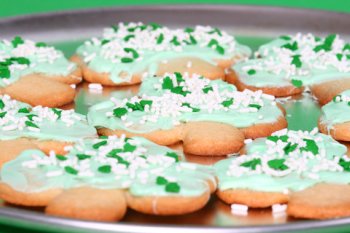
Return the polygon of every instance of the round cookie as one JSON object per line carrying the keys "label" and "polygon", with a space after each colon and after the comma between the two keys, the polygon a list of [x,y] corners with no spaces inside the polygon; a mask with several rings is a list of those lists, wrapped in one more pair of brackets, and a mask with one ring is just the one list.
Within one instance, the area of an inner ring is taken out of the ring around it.
{"label": "round cookie", "polygon": [[147,78],[140,87],[139,96],[128,99],[119,100],[114,98],[91,107],[88,113],[88,120],[90,124],[97,127],[100,135],[115,135],[140,136],[145,137],[161,145],[170,145],[182,141],[185,153],[208,156],[219,156],[238,152],[243,145],[244,137],[256,138],[269,135],[274,131],[285,128],[287,124],[282,111],[276,104],[274,97],[258,92],[252,92],[248,90],[241,92],[236,91],[234,86],[219,80],[211,81],[195,75],[189,76],[183,76],[179,73],[164,75],[163,77]]}
{"label": "round cookie", "polygon": [[21,150],[28,149],[40,149],[48,154],[52,150],[60,154],[66,154],[65,147],[70,145],[79,140],[86,138],[92,138],[97,137],[95,127],[89,126],[85,117],[76,113],[72,110],[64,110],[39,106],[33,107],[29,105],[12,99],[6,95],[0,95],[0,142],[3,146],[0,158],[0,167],[5,162],[14,158],[18,155]]}
{"label": "round cookie", "polygon": [[321,132],[326,134],[330,134],[334,139],[344,141],[350,141],[350,123],[349,112],[350,104],[349,106],[350,98],[350,91],[347,90],[334,97],[332,101],[325,105],[321,109],[321,115],[319,121],[319,128]]}
{"label": "round cookie", "polygon": [[138,23],[120,23],[116,26],[105,29],[102,37],[90,39],[78,48],[72,60],[82,67],[84,79],[89,82],[98,83],[111,86],[130,85],[139,83],[145,78],[170,72],[192,73],[198,73],[209,79],[225,79],[225,69],[230,67],[234,63],[249,56],[251,51],[247,46],[243,46],[236,42],[234,37],[225,32],[218,29],[207,26],[195,26],[194,28],[176,29],[170,29],[164,26],[153,23],[148,24]]}
{"label": "round cookie", "polygon": [[245,155],[234,157],[217,162],[214,166],[218,179],[218,189],[217,194],[220,199],[229,204],[241,204],[256,208],[263,208],[278,204],[288,203],[290,197],[290,193],[306,189],[316,184],[324,182],[328,183],[347,184],[350,178],[349,167],[349,160],[345,154],[347,150],[345,146],[335,141],[331,137],[318,133],[316,129],[311,132],[281,130],[266,138],[260,138],[253,141],[247,141],[244,149]]}
{"label": "round cookie", "polygon": [[320,100],[321,104],[329,100],[329,95],[339,91],[335,90],[330,91],[326,88],[335,81],[340,82],[332,89],[337,89],[342,86],[349,86],[350,63],[348,58],[350,57],[350,45],[348,44],[337,35],[331,34],[324,38],[315,37],[311,34],[301,34],[299,33],[293,36],[282,36],[260,47],[256,55],[256,58],[238,63],[233,66],[234,71],[229,74],[227,80],[237,86],[239,91],[247,88],[253,90],[261,90],[266,93],[276,96],[288,96],[300,93],[306,88],[310,88]]}
{"label": "round cookie", "polygon": [[58,107],[69,103],[74,100],[75,90],[68,85],[80,83],[82,80],[80,68],[75,64],[67,60],[64,56],[62,52],[41,42],[36,43],[29,40],[24,40],[20,37],[16,37],[10,41],[4,40],[0,41],[0,94],[5,94],[9,95],[13,98],[33,105],[41,105],[51,107]]}
{"label": "round cookie", "polygon": [[[156,211],[148,212],[152,214],[171,215],[183,214],[195,211],[203,207],[209,199],[210,195],[216,188],[216,182],[213,171],[210,167],[181,161],[184,157],[168,148],[159,146],[143,138],[128,138],[124,136],[119,138],[113,136],[86,140],[78,142],[71,148],[66,156],[51,153],[47,156],[39,150],[27,150],[23,152],[16,158],[4,164],[0,171],[1,182],[0,187],[0,198],[13,204],[28,206],[46,206],[46,213],[52,215],[89,220],[106,221],[117,221],[123,218],[126,211],[127,206],[141,212],[147,212],[143,209],[151,205]],[[188,205],[193,202],[197,204],[188,209]],[[143,205],[139,206],[140,200],[142,200]]]}

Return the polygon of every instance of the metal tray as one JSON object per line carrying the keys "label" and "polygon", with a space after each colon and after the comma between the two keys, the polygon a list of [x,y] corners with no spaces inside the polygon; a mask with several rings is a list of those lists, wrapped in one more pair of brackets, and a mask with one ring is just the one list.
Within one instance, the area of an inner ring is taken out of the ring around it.
{"label": "metal tray", "polygon": [[[48,42],[55,45],[69,56],[73,54],[76,47],[86,38],[99,35],[103,27],[122,21],[133,21],[158,22],[173,27],[206,24],[222,28],[234,34],[239,41],[248,45],[255,49],[261,44],[280,34],[303,32],[310,32],[322,35],[330,33],[337,33],[346,38],[350,38],[348,31],[350,27],[350,15],[321,11],[281,8],[249,6],[217,5],[178,5],[173,6],[131,7],[76,11],[11,18],[0,20],[0,26],[1,38],[11,38],[16,35],[20,35],[24,37]],[[30,209],[17,207],[0,202],[0,223],[10,226],[23,227],[27,229],[61,232],[183,232],[277,232],[323,232],[346,231],[350,226],[350,218],[346,218],[323,221],[312,221],[298,220],[284,217],[274,218],[270,209],[250,210],[248,216],[236,216],[231,214],[229,206],[218,200],[213,196],[209,204],[203,209],[195,213],[176,217],[162,217],[146,215],[129,210],[121,223],[107,223],[83,221],[49,216],[43,214],[42,208]],[[304,94],[284,102],[290,129],[312,130],[315,126],[320,112],[318,104],[314,102],[310,96]],[[84,114],[89,106],[105,99],[112,95],[121,97],[133,95],[138,87],[118,88],[104,88],[102,93],[90,93],[85,83],[78,87],[78,93],[74,104],[66,106]],[[194,162],[210,164],[222,158],[204,158],[193,156],[187,156],[187,160]],[[176,145],[175,149],[181,149],[181,145]]]}

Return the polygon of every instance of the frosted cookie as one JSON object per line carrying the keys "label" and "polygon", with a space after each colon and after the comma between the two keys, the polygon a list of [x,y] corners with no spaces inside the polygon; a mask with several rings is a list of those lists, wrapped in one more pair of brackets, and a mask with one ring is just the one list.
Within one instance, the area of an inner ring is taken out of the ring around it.
{"label": "frosted cookie", "polygon": [[260,138],[246,144],[245,149],[246,155],[227,159],[219,162],[214,165],[218,179],[218,190],[217,194],[220,199],[229,204],[241,204],[256,208],[263,208],[278,204],[288,203],[290,192],[300,191],[322,182],[340,184],[348,184],[350,180],[349,165],[349,159],[345,154],[347,150],[345,146],[335,141],[331,137],[318,133],[316,129],[311,132],[293,131],[281,130],[266,138]]}
{"label": "frosted cookie", "polygon": [[97,136],[95,128],[89,125],[88,124],[85,116],[76,113],[72,110],[64,110],[39,106],[33,107],[29,105],[12,99],[6,95],[0,96],[0,143],[3,147],[1,152],[0,165],[4,162],[18,155],[18,148],[24,148],[31,149],[37,147],[48,153],[50,150],[54,150],[58,153],[64,153],[64,147],[70,145],[79,140],[87,138],[93,138]]}
{"label": "frosted cookie", "polygon": [[288,96],[300,93],[305,87],[309,87],[323,105],[334,96],[328,97],[325,92],[329,86],[335,85],[350,88],[350,81],[349,77],[350,71],[350,45],[348,44],[337,35],[333,34],[323,38],[316,37],[311,34],[301,34],[299,33],[293,36],[282,36],[259,48],[256,58],[239,63],[233,66],[234,72],[230,74],[230,81],[236,84],[239,90],[247,88],[253,90],[262,90],[266,93],[276,96]]}
{"label": "frosted cookie", "polygon": [[4,40],[0,41],[0,94],[8,94],[13,98],[34,105],[41,105],[51,107],[58,107],[73,101],[75,94],[74,90],[68,85],[78,83],[82,80],[80,68],[74,63],[67,60],[62,52],[57,50],[53,47],[41,42],[36,43],[29,40],[25,40],[20,37],[16,37],[11,41]]}
{"label": "frosted cookie", "polygon": [[211,81],[195,75],[189,76],[183,76],[179,73],[165,75],[161,77],[147,78],[141,86],[139,96],[121,100],[113,98],[109,101],[103,102],[93,106],[89,109],[88,116],[89,123],[98,128],[98,132],[103,135],[113,135],[142,136],[162,145],[170,145],[182,141],[185,153],[211,156],[216,155],[225,155],[238,152],[243,145],[244,138],[254,138],[266,136],[277,130],[285,128],[287,124],[282,110],[277,106],[273,96],[247,90],[243,92],[235,91],[235,87],[220,80]]}
{"label": "frosted cookie", "polygon": [[350,119],[349,115],[350,111],[350,90],[347,90],[334,97],[332,101],[325,105],[321,109],[321,115],[319,121],[319,128],[321,132],[326,134],[330,134],[334,139],[344,141],[350,141]]}
{"label": "frosted cookie", "polygon": [[314,186],[302,191],[293,193],[290,198],[287,211],[288,215],[296,218],[313,219],[324,219],[346,217],[350,216],[350,186],[347,184],[338,185],[340,184],[318,184]]}
{"label": "frosted cookie", "polygon": [[151,214],[166,215],[173,215],[189,213],[201,208],[207,203],[211,192],[215,191],[216,181],[212,171],[209,167],[183,162],[183,155],[176,153],[168,148],[159,146],[143,138],[118,138],[113,136],[76,143],[65,157],[51,152],[49,157],[38,150],[27,150],[15,159],[5,164],[0,171],[1,178],[0,189],[0,197],[10,203],[27,206],[46,206],[46,213],[53,215],[75,218],[104,221],[118,221],[124,216],[127,206],[138,211]]}
{"label": "frosted cookie", "polygon": [[225,32],[218,29],[207,26],[197,26],[193,28],[177,29],[170,29],[164,26],[153,23],[148,24],[138,23],[119,23],[118,25],[105,29],[103,35],[99,38],[93,38],[87,41],[77,49],[76,55],[71,59],[82,67],[85,81],[113,86],[128,85],[139,83],[143,77],[149,77],[155,75],[161,75],[168,72],[194,73],[198,73],[209,79],[225,79],[225,74],[224,70],[237,61],[245,58],[249,56],[251,52],[249,48],[236,42],[234,37]]}

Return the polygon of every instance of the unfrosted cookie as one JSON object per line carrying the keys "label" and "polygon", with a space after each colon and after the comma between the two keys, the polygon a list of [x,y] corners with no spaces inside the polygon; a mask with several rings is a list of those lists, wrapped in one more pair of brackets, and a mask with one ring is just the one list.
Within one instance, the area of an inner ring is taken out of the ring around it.
{"label": "unfrosted cookie", "polygon": [[88,119],[90,124],[97,127],[100,134],[107,135],[118,135],[125,134],[129,136],[136,135],[145,137],[161,145],[170,145],[182,141],[185,153],[211,156],[224,155],[237,152],[243,145],[244,137],[255,138],[269,135],[274,131],[285,128],[287,124],[282,111],[276,104],[274,97],[258,92],[254,92],[247,90],[243,92],[236,91],[234,86],[219,80],[211,81],[195,75],[189,76],[183,76],[179,73],[164,75],[163,77],[147,78],[141,86],[139,96],[121,100],[113,98],[109,101],[103,102],[91,107],[88,114]]}
{"label": "unfrosted cookie", "polygon": [[16,37],[10,41],[4,40],[0,41],[0,94],[7,94],[16,99],[34,105],[42,105],[50,107],[56,107],[64,105],[74,100],[75,90],[68,85],[78,83],[82,81],[82,76],[80,68],[75,64],[67,60],[64,56],[62,52],[41,42],[36,43],[29,40],[25,40],[20,37]]}
{"label": "unfrosted cookie", "polygon": [[313,219],[326,219],[335,218],[346,217],[350,216],[350,186],[347,184],[328,184],[322,183],[301,191],[293,193],[290,198],[287,211],[288,215],[296,218]]}
{"label": "unfrosted cookie", "polygon": [[321,109],[321,115],[319,121],[319,128],[321,132],[326,134],[330,134],[334,139],[344,141],[350,141],[350,115],[349,117],[350,109],[350,91],[347,90],[334,97],[332,101],[325,105]]}
{"label": "unfrosted cookie", "polygon": [[216,188],[216,181],[213,170],[209,167],[185,162],[182,154],[176,153],[171,149],[159,146],[143,138],[128,138],[124,136],[119,138],[113,136],[96,139],[85,140],[77,143],[71,148],[66,156],[51,153],[47,156],[39,150],[27,150],[23,152],[16,158],[4,164],[0,171],[1,180],[0,187],[0,198],[13,204],[28,206],[46,206],[46,213],[52,215],[83,219],[103,221],[118,221],[124,216],[127,206],[140,212],[159,215],[174,215],[183,214],[195,211],[203,207],[209,199],[210,195]]}
{"label": "unfrosted cookie", "polygon": [[217,194],[220,199],[229,204],[241,204],[256,208],[262,208],[271,206],[275,204],[280,204],[287,203],[291,192],[300,191],[319,183],[323,182],[330,183],[347,184],[350,178],[349,167],[349,159],[345,154],[347,150],[345,146],[337,142],[327,135],[317,133],[317,129],[310,132],[281,130],[266,138],[260,138],[246,144],[245,149],[246,154],[238,157],[234,157],[220,161],[214,165],[218,179],[218,189]]}
{"label": "unfrosted cookie", "polygon": [[[5,162],[18,155],[20,148],[25,149],[39,148],[48,154],[52,150],[60,154],[66,153],[64,148],[81,139],[97,137],[95,128],[87,124],[85,116],[75,113],[74,110],[64,110],[39,106],[33,107],[27,104],[12,99],[6,95],[0,95],[0,142],[3,144],[0,161],[0,167]],[[18,146],[13,146],[17,144],[18,142]]]}
{"label": "unfrosted cookie", "polygon": [[350,46],[335,33],[323,38],[316,37],[311,34],[301,34],[299,33],[293,36],[282,36],[260,47],[257,54],[256,58],[241,62],[233,66],[233,71],[229,77],[229,81],[236,84],[239,90],[247,88],[253,90],[262,90],[266,93],[276,96],[288,96],[300,93],[306,87],[310,87],[311,90],[315,90],[316,96],[324,103],[327,101],[320,91],[326,91],[330,82],[336,80],[342,83],[338,86],[349,86],[350,64]]}
{"label": "unfrosted cookie", "polygon": [[155,75],[162,75],[167,72],[198,73],[209,79],[225,79],[225,69],[230,67],[234,63],[249,56],[251,52],[249,48],[238,43],[233,36],[219,29],[206,26],[195,26],[194,28],[176,29],[170,29],[164,26],[153,23],[148,24],[138,23],[120,23],[116,26],[105,29],[101,38],[93,38],[87,41],[77,49],[76,55],[71,58],[82,67],[85,81],[113,86],[128,85],[140,83],[142,79]]}

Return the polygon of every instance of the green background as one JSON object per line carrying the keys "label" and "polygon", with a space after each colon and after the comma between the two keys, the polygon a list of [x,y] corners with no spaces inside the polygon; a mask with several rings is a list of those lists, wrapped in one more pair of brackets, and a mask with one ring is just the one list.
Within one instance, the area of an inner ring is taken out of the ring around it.
{"label": "green background", "polygon": [[[81,9],[100,7],[122,6],[129,5],[141,5],[164,4],[208,4],[212,3],[221,4],[238,4],[261,5],[265,5],[287,7],[307,8],[312,9],[317,9],[350,13],[350,0],[274,0],[221,0],[217,1],[213,0],[167,0],[169,1],[161,0],[130,0],[126,3],[126,1],[114,0],[0,0],[1,4],[0,9],[0,18],[8,17],[27,14],[40,13],[68,10]],[[0,233],[17,232],[23,232],[34,233],[34,231],[29,231],[11,227],[0,225]]]}
{"label": "green background", "polygon": [[0,8],[0,17],[5,17],[24,14],[36,13],[40,13],[52,11],[76,9],[99,7],[121,6],[126,5],[136,5],[143,4],[141,5],[160,4],[180,4],[186,3],[199,4],[197,3],[206,4],[212,3],[221,4],[245,4],[268,5],[305,8],[329,10],[343,12],[350,12],[350,0],[274,0],[198,0],[167,0],[169,1],[161,0],[131,0],[127,1],[117,0],[0,0],[1,5]]}

